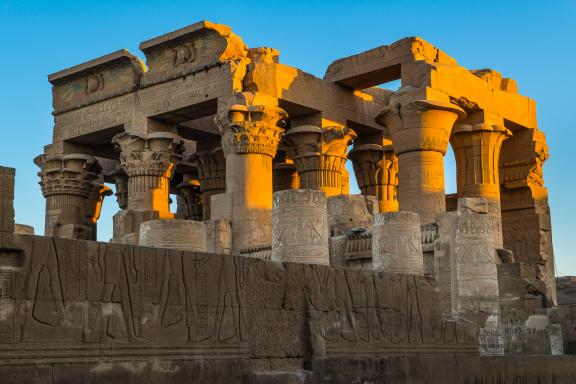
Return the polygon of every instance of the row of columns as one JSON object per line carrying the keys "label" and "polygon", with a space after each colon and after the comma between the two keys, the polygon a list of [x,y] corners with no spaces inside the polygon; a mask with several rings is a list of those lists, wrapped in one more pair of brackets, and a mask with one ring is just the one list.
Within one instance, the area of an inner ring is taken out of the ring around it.
{"label": "row of columns", "polygon": [[[198,180],[185,176],[178,189],[184,202],[188,207],[186,217],[206,220],[212,217],[211,206],[212,196],[227,194],[230,198],[228,215],[238,230],[239,246],[271,243],[270,229],[274,168],[291,177],[287,186],[323,191],[327,197],[347,193],[345,163],[348,158],[352,160],[359,188],[364,195],[378,196],[380,212],[410,211],[419,213],[423,224],[433,222],[436,215],[445,211],[444,174],[443,159],[450,141],[456,154],[459,197],[485,197],[492,203],[495,221],[499,223],[499,197],[498,160],[502,142],[511,133],[500,125],[483,123],[465,124],[465,112],[453,103],[423,100],[393,105],[381,111],[375,119],[388,128],[392,141],[356,143],[348,155],[348,144],[356,138],[356,133],[348,127],[335,125],[326,127],[307,125],[294,127],[284,132],[287,115],[278,105],[277,99],[258,93],[238,93],[221,106],[215,120],[222,137],[221,141],[199,148],[193,159],[198,168]],[[178,163],[182,160],[183,145],[178,135],[162,132],[143,137],[124,132],[115,136],[113,142],[119,152],[120,167],[110,174],[116,185],[116,195],[121,211],[115,220],[115,231],[118,236],[137,233],[141,221],[174,218],[169,209],[170,180]],[[92,184],[98,177],[99,167],[94,157],[79,155],[42,155],[35,160],[41,169],[41,183],[47,202],[46,234],[61,236],[67,223],[79,223],[95,209],[84,208],[92,193],[101,200],[109,192]],[[272,164],[281,140],[293,164]],[[200,214],[194,206],[204,209]],[[453,128],[457,119],[462,123]],[[66,237],[79,237],[69,233]],[[60,229],[55,231],[55,221]]]}

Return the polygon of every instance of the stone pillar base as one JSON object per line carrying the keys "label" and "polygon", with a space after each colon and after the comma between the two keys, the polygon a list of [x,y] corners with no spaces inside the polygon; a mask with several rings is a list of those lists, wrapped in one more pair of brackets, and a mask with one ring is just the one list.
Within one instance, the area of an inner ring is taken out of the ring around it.
{"label": "stone pillar base", "polygon": [[273,235],[271,259],[275,261],[283,261],[313,264],[323,264],[327,265],[330,263],[329,256],[328,231],[326,203],[326,195],[320,191],[304,189],[294,189],[274,193],[272,219],[272,229]]}
{"label": "stone pillar base", "polygon": [[376,214],[373,230],[372,246],[373,268],[380,271],[403,273],[419,275],[423,275],[424,271],[420,223],[420,218],[418,214],[413,212],[388,212]]}
{"label": "stone pillar base", "polygon": [[139,243],[141,246],[174,249],[197,252],[206,252],[207,248],[206,243],[206,231],[204,223],[198,221],[188,220],[155,220],[142,223],[140,227]]}

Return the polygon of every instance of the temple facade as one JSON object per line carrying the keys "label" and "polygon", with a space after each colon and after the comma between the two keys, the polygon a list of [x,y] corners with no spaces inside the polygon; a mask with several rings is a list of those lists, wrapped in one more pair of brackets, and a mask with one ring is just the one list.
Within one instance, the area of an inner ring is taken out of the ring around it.
{"label": "temple facade", "polygon": [[[96,369],[96,377],[112,382],[127,377],[120,363],[144,361],[144,370],[158,382],[178,382],[193,374],[207,382],[381,382],[396,377],[398,382],[496,382],[516,383],[518,375],[553,383],[570,382],[576,363],[564,354],[576,353],[576,306],[558,306],[549,208],[542,167],[549,155],[544,133],[538,128],[535,101],[519,93],[516,82],[491,69],[469,70],[422,38],[410,37],[332,62],[322,79],[280,62],[277,49],[266,47],[250,48],[226,26],[203,21],[139,44],[146,62],[124,49],[49,75],[53,96],[54,138],[34,160],[39,169],[40,184],[46,203],[44,238],[15,230],[10,194],[3,194],[0,276],[5,316],[0,316],[0,372],[44,361],[63,381]],[[113,219],[113,238],[107,243],[95,242],[101,209],[115,193],[118,209]],[[457,194],[445,194],[444,157],[450,145],[454,151],[457,171]],[[4,168],[0,185],[8,190],[14,173]],[[350,179],[355,178],[361,194],[349,194]],[[147,356],[167,356],[157,369]],[[203,371],[198,362],[208,358],[218,362]],[[528,355],[540,355],[541,367],[535,369]],[[396,92],[379,86],[399,79]],[[68,372],[58,359],[77,366]],[[369,358],[375,366],[354,365]],[[81,350],[81,358],[68,351]]]}

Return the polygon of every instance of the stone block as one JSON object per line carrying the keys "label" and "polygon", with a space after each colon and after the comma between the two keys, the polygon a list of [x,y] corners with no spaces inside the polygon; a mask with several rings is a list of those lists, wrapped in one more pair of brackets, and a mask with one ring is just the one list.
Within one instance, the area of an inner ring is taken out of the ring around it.
{"label": "stone block", "polygon": [[272,219],[273,236],[272,249],[272,261],[285,261],[329,265],[328,229],[326,207],[326,198],[324,192],[312,190],[294,189],[274,193]]}
{"label": "stone block", "polygon": [[364,228],[371,230],[373,222],[373,215],[378,212],[378,203],[375,197],[371,196],[355,195],[340,195],[327,198],[328,223],[330,232],[330,236],[336,236],[346,234],[351,228]]}
{"label": "stone block", "polygon": [[210,214],[211,215],[210,220],[226,220],[230,221],[232,218],[232,195],[229,193],[224,193],[222,194],[216,194],[211,196],[211,201],[210,205],[211,209]]}
{"label": "stone block", "polygon": [[373,269],[380,271],[395,272],[422,275],[424,271],[420,223],[420,219],[418,213],[408,212],[391,212],[387,213],[376,214],[373,230],[372,247]]}
{"label": "stone block", "polygon": [[449,311],[453,314],[476,313],[482,313],[490,315],[499,313],[499,300],[496,252],[494,242],[492,222],[489,215],[471,213],[467,211],[445,213],[437,217],[439,237],[435,247],[435,269],[437,273],[443,311]]}
{"label": "stone block", "polygon": [[489,213],[488,201],[484,198],[458,198],[457,212],[464,214],[468,214],[472,213],[481,214],[485,214]]}
{"label": "stone block", "polygon": [[217,254],[230,254],[232,245],[232,230],[230,221],[223,219],[214,219],[205,222],[206,230],[207,252]]}
{"label": "stone block", "polygon": [[199,252],[206,252],[207,248],[206,241],[206,229],[203,222],[188,220],[156,220],[152,221],[146,221],[140,225],[139,244],[143,246],[183,250]]}

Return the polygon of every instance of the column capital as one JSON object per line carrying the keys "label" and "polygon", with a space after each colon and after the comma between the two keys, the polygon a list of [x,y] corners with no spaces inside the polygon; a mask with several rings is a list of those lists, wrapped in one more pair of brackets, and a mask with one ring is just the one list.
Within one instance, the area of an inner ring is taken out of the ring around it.
{"label": "column capital", "polygon": [[406,103],[397,103],[386,107],[380,111],[376,117],[376,122],[387,127],[392,137],[395,152],[399,155],[403,153],[415,151],[436,151],[445,155],[453,126],[456,120],[464,118],[466,114],[463,109],[447,101],[427,100],[416,100]]}
{"label": "column capital", "polygon": [[222,146],[226,157],[229,153],[242,154],[261,154],[274,157],[281,139],[284,132],[285,121],[288,116],[286,112],[278,106],[278,99],[263,94],[250,92],[244,92],[235,94],[227,100],[223,107],[216,115],[214,120],[219,129],[222,136]]}
{"label": "column capital", "polygon": [[504,143],[501,160],[499,165],[500,173],[500,180],[503,187],[510,189],[525,187],[529,187],[536,190],[544,188],[543,166],[546,160],[550,157],[544,133],[535,128],[533,129],[516,131],[513,138]]}
{"label": "column capital", "polygon": [[112,143],[116,145],[116,150],[120,152],[119,160],[122,167],[129,177],[140,176],[165,176],[169,178],[172,176],[175,166],[181,161],[184,148],[181,139],[176,135],[165,132],[159,132],[150,134],[144,137],[125,132],[117,135],[112,139]]}
{"label": "column capital", "polygon": [[223,148],[221,146],[208,150],[200,150],[193,154],[190,159],[197,167],[200,183],[200,188],[202,192],[206,191],[215,190],[224,191],[226,187],[226,160],[224,154]]}
{"label": "column capital", "polygon": [[285,142],[292,153],[301,182],[301,188],[322,190],[329,196],[340,194],[342,190],[342,174],[347,159],[346,155],[350,141],[356,138],[356,133],[350,128],[343,126],[318,127],[313,125],[305,125],[292,128],[285,133]]}
{"label": "column capital", "polygon": [[86,198],[92,191],[93,187],[92,182],[98,178],[101,168],[97,160],[93,156],[81,154],[43,154],[35,157],[34,162],[40,169],[39,175],[41,179],[40,184],[42,191],[44,197],[55,195],[77,195]]}
{"label": "column capital", "polygon": [[380,212],[398,211],[397,189],[398,183],[398,159],[395,154],[391,144],[386,145],[372,144],[362,144],[360,145],[355,145],[348,155],[348,158],[352,161],[358,185],[363,195],[370,196],[376,196],[379,202]]}

